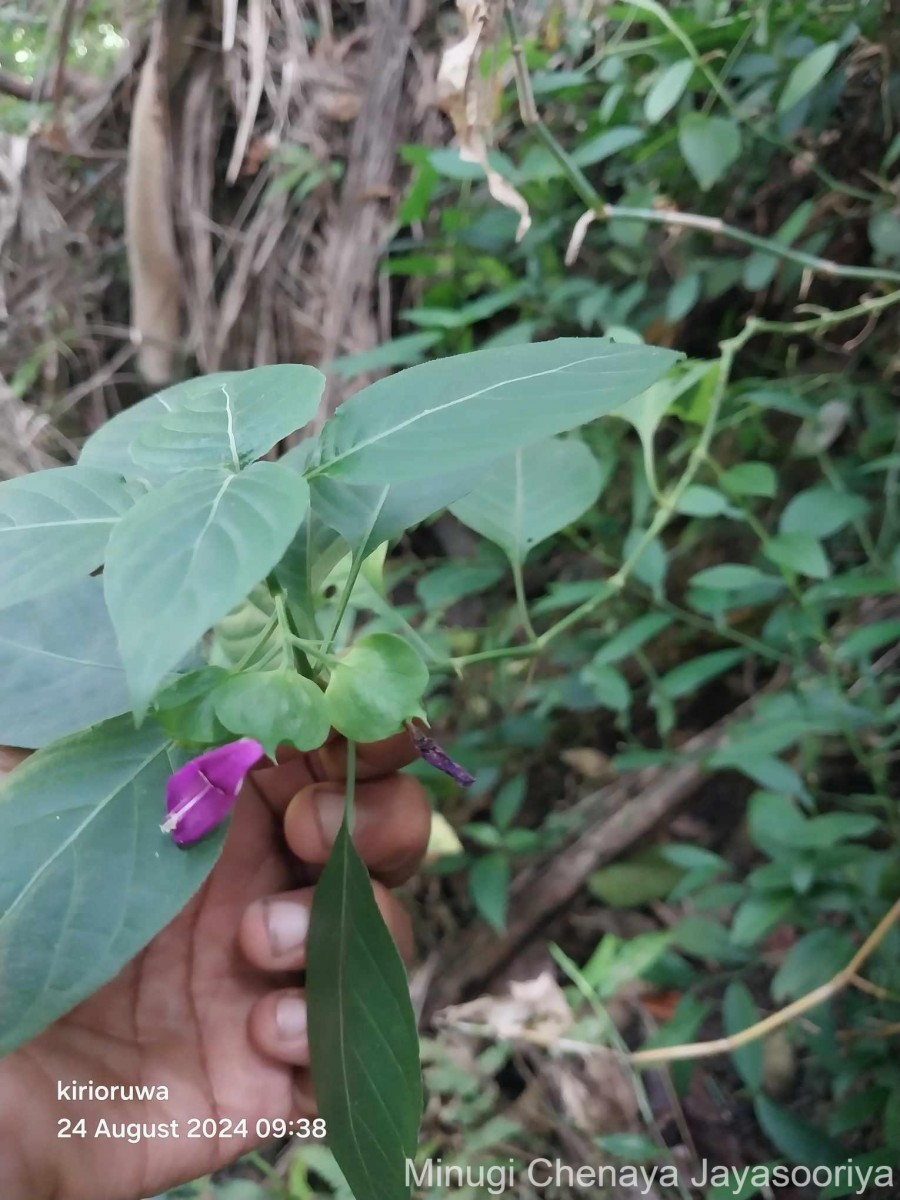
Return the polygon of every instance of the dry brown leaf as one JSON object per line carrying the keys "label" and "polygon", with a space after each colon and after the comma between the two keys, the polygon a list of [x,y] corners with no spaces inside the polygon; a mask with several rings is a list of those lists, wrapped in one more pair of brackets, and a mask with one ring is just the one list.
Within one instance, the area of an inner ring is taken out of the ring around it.
{"label": "dry brown leaf", "polygon": [[591,747],[574,747],[561,751],[560,758],[568,766],[586,779],[597,782],[612,779],[616,773],[609,757],[601,752]]}
{"label": "dry brown leaf", "polygon": [[567,1030],[574,1020],[568,1001],[551,972],[546,971],[531,980],[510,982],[508,992],[502,996],[485,995],[464,1004],[449,1007],[437,1015],[440,1023],[452,1026],[473,1025],[483,1027],[485,1034],[500,1039],[513,1039],[527,1035],[530,1040],[550,1045]]}
{"label": "dry brown leaf", "polygon": [[476,163],[482,167],[487,179],[489,192],[496,201],[518,213],[520,218],[516,234],[517,242],[524,236],[531,224],[529,208],[521,194],[489,164],[486,137],[493,120],[496,101],[493,84],[482,79],[479,67],[484,50],[499,25],[500,7],[496,0],[457,0],[457,6],[465,21],[466,37],[446,50],[442,58],[437,79],[437,104],[451,118],[458,139],[460,156],[464,161]]}

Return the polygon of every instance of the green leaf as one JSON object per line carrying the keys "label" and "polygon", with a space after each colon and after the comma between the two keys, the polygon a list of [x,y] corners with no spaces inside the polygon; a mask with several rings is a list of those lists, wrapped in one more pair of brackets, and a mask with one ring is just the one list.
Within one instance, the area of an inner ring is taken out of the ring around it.
{"label": "green leaf", "polygon": [[670,700],[676,700],[692,693],[711,680],[730,669],[746,657],[746,652],[740,649],[732,649],[718,651],[700,656],[675,668],[660,678],[657,683],[657,689]]}
{"label": "green leaf", "polygon": [[113,418],[85,442],[80,462],[154,483],[163,482],[173,474],[193,468],[227,466],[235,470],[266,453],[272,446],[314,418],[326,380],[316,368],[298,365],[275,365],[239,372],[218,373],[178,384],[150,397]]}
{"label": "green leaf", "polygon": [[646,95],[644,102],[644,115],[649,125],[655,125],[666,116],[682,97],[693,73],[693,63],[688,59],[683,59],[669,65],[658,77]]}
{"label": "green leaf", "polygon": [[180,676],[157,696],[154,705],[154,713],[158,721],[175,741],[206,745],[228,741],[228,731],[216,717],[214,705],[214,691],[230,678],[230,671],[216,665],[203,667]]}
{"label": "green leaf", "polygon": [[280,743],[287,743],[304,752],[319,748],[327,738],[330,728],[330,721],[322,691],[313,681],[293,671],[266,671],[235,676],[218,688],[213,699],[216,716],[228,730],[235,734],[253,738],[261,743],[269,757],[273,759]]}
{"label": "green leaf", "polygon": [[680,880],[683,874],[682,870],[665,861],[655,847],[628,860],[610,864],[595,871],[588,877],[588,887],[591,893],[609,907],[619,909],[638,908],[653,902],[663,900]]}
{"label": "green leaf", "polygon": [[818,579],[828,578],[830,571],[830,565],[821,542],[806,533],[782,533],[767,541],[762,548],[765,554],[771,561],[796,573]]}
{"label": "green leaf", "polygon": [[777,105],[777,111],[782,114],[790,110],[822,81],[836,60],[840,47],[838,42],[832,41],[820,45],[807,56],[795,65],[790,75]]}
{"label": "green leaf", "polygon": [[798,493],[790,501],[782,514],[778,527],[782,534],[803,533],[819,539],[828,537],[865,515],[870,506],[862,496],[841,492],[826,485],[814,487]]}
{"label": "green leaf", "polygon": [[736,122],[729,118],[710,116],[697,112],[683,114],[679,122],[678,141],[683,157],[702,190],[708,190],[723,178],[740,157],[741,149],[741,138],[740,129]]}
{"label": "green leaf", "polygon": [[646,133],[637,126],[621,126],[606,130],[595,137],[581,143],[572,154],[573,160],[581,167],[593,165],[606,160],[644,139]]}
{"label": "green leaf", "polygon": [[422,1100],[417,1031],[402,963],[374,899],[368,872],[353,846],[345,822],[315,890],[307,953],[307,994],[312,1074],[319,1112],[327,1124],[329,1146],[355,1195],[370,1200],[403,1200],[411,1193],[406,1178],[406,1160],[415,1157]]}
{"label": "green leaf", "polygon": [[[759,1018],[759,1012],[747,987],[738,981],[732,981],[726,989],[723,1000],[723,1019],[726,1035],[732,1036],[753,1025]],[[751,1091],[757,1092],[761,1089],[764,1079],[764,1057],[762,1039],[732,1051],[731,1057],[740,1076]]]}
{"label": "green leaf", "polygon": [[321,520],[341,534],[351,549],[366,556],[382,543],[393,540],[434,513],[443,509],[473,489],[483,476],[485,469],[466,469],[448,473],[437,473],[425,479],[385,486],[374,485],[364,486],[349,484],[326,475],[314,476],[310,484],[312,510]]}
{"label": "green leaf", "polygon": [[624,712],[631,704],[631,691],[625,678],[614,667],[593,662],[583,668],[581,678],[591,689],[599,704],[616,712]]}
{"label": "green leaf", "polygon": [[637,619],[620,630],[595,653],[591,662],[596,666],[600,666],[614,664],[630,656],[672,624],[672,618],[660,613],[651,613]]}
{"label": "green leaf", "polygon": [[504,576],[504,568],[499,563],[469,564],[454,561],[435,568],[417,582],[416,591],[422,605],[429,611],[442,610],[468,596],[484,593]]}
{"label": "green leaf", "polygon": [[457,519],[501,547],[514,563],[521,563],[535,546],[574,522],[596,503],[601,489],[602,478],[599,465],[587,446],[577,438],[563,439],[553,438],[524,448],[497,462],[475,489],[449,507]]}
{"label": "green leaf", "polygon": [[731,591],[752,587],[760,583],[767,582],[772,578],[757,568],[742,564],[719,564],[721,565],[703,569],[690,578],[691,585],[714,590]]}
{"label": "green leaf", "polygon": [[744,495],[766,497],[774,497],[777,489],[777,478],[773,467],[764,462],[745,462],[727,469],[720,478],[721,486],[734,495]]}
{"label": "green leaf", "polygon": [[620,345],[600,339],[561,339],[556,341],[476,352],[423,364],[371,385],[341,405],[321,434],[321,465],[314,470],[355,482],[381,485],[431,476],[436,462],[447,472],[491,460],[548,436],[569,430],[612,410],[659,378],[678,356],[673,352],[655,347]]}
{"label": "green leaf", "polygon": [[503,853],[494,853],[479,858],[472,866],[469,873],[469,891],[477,911],[496,932],[503,933],[506,927],[506,917],[511,870],[509,858]]}
{"label": "green leaf", "polygon": [[750,895],[740,904],[734,915],[731,930],[732,941],[739,946],[745,947],[753,945],[779,924],[794,910],[797,898],[792,894],[764,893],[757,895]]}
{"label": "green leaf", "polygon": [[811,1167],[844,1162],[847,1156],[843,1147],[783,1107],[763,1095],[758,1095],[754,1102],[756,1116],[762,1129],[773,1145],[793,1163],[806,1165]]}
{"label": "green leaf", "polygon": [[142,714],[164,676],[174,668],[209,628],[232,610],[281,558],[308,506],[309,490],[302,477],[275,463],[260,462],[237,474],[202,470],[188,472],[144,496],[117,527],[110,543],[104,575],[106,601],[116,632],[136,713]]}
{"label": "green leaf", "polygon": [[215,626],[209,656],[211,664],[231,669],[241,665],[249,669],[262,670],[271,669],[280,664],[282,657],[281,641],[273,631],[264,637],[266,627],[272,625],[274,616],[274,601],[267,585],[258,585],[251,590],[247,597]]}
{"label": "green leaf", "polygon": [[808,932],[792,947],[771,982],[771,994],[774,1001],[780,1004],[808,993],[827,982],[851,961],[855,948],[852,936],[847,932],[825,927]]}
{"label": "green leaf", "polygon": [[133,496],[121,480],[105,472],[84,467],[64,467],[17,477],[0,484],[0,608],[6,608],[88,575],[102,564],[112,530],[135,501]]}
{"label": "green leaf", "polygon": [[34,1036],[106,982],[182,909],[217,861],[225,829],[185,853],[160,832],[166,778],[181,765],[160,727],[150,721],[138,732],[129,717],[122,717],[48,746],[30,758],[7,779],[0,795],[0,978],[3,982],[3,1003],[0,1015],[0,1056]]}
{"label": "green leaf", "polygon": [[124,671],[103,597],[103,586],[100,578],[89,578],[0,612],[0,728],[5,744],[33,749],[128,710],[130,706]]}
{"label": "green leaf", "polygon": [[379,633],[359,638],[333,670],[325,692],[325,697],[330,723],[348,738],[361,742],[372,742],[396,733],[406,719],[421,715],[420,701],[428,681],[428,669],[408,642],[393,634]]}
{"label": "green leaf", "polygon": [[887,644],[900,641],[900,620],[895,619],[874,622],[851,632],[840,644],[836,651],[836,657],[845,661],[866,658]]}
{"label": "green leaf", "polygon": [[720,492],[713,488],[702,485],[689,485],[681,496],[676,507],[676,511],[684,515],[700,517],[710,517],[717,516],[730,511],[730,506],[726,497]]}
{"label": "green leaf", "polygon": [[443,335],[439,332],[430,331],[404,335],[390,340],[372,349],[340,357],[325,364],[325,372],[349,378],[362,374],[409,366],[420,362],[428,350],[441,341]]}

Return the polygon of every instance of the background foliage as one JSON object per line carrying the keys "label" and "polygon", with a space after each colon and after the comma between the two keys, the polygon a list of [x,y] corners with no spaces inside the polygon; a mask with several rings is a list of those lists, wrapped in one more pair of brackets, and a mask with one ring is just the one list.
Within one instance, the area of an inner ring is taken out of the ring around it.
{"label": "background foliage", "polygon": [[[635,212],[591,225],[573,266],[563,256],[584,202],[551,147],[520,121],[508,42],[499,47],[495,167],[527,197],[534,224],[517,245],[516,217],[490,200],[480,171],[447,146],[405,146],[406,194],[381,271],[397,312],[393,338],[371,353],[332,364],[344,377],[470,349],[580,333],[675,346],[690,358],[639,402],[498,478],[402,543],[387,562],[387,585],[403,616],[433,653],[470,660],[427,700],[432,721],[452,730],[452,751],[479,775],[471,795],[435,788],[435,800],[462,840],[441,852],[419,888],[421,939],[433,971],[447,970],[440,943],[454,931],[459,946],[485,922],[503,938],[513,881],[549,852],[551,871],[567,871],[566,848],[586,833],[583,794],[639,770],[697,768],[688,811],[586,876],[572,903],[530,942],[530,959],[558,981],[511,1016],[489,1002],[426,1027],[427,1151],[473,1164],[541,1153],[666,1162],[671,1154],[744,1162],[894,1161],[900,1140],[900,1075],[893,1044],[900,1024],[900,934],[891,927],[858,978],[798,1020],[729,1054],[649,1075],[611,1073],[584,1045],[667,1046],[734,1033],[838,976],[897,896],[896,837],[900,512],[895,285],[900,278],[898,47],[887,4],[641,2],[594,11],[550,6],[523,41],[537,105],[552,132],[602,200]],[[275,1169],[264,1158],[213,1190],[221,1197],[342,1195],[326,1151],[303,1146]],[[35,27],[19,22],[2,36],[0,66],[21,52],[41,54]],[[750,245],[673,212],[717,219],[768,242]],[[536,637],[548,652],[537,669],[507,650]],[[376,595],[361,606],[370,633],[388,627]],[[562,1143],[546,1113],[562,1106],[575,1132]],[[622,1095],[599,1112],[585,1097]],[[824,257],[838,269],[816,270],[803,256]],[[820,314],[848,308],[855,314],[837,323]],[[8,104],[1,116],[21,122],[21,108]]]}

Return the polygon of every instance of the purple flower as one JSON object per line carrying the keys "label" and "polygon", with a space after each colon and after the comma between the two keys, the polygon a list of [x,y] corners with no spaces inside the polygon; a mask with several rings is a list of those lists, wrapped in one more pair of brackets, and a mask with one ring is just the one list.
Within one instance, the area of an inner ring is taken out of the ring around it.
{"label": "purple flower", "polygon": [[253,739],[245,738],[208,751],[190,761],[169,778],[166,789],[166,806],[169,816],[160,829],[171,834],[176,845],[185,846],[200,840],[220,824],[230,813],[246,775],[265,754],[262,745]]}
{"label": "purple flower", "polygon": [[459,764],[454,761],[435,741],[410,722],[407,727],[416,749],[420,756],[428,763],[451,777],[463,787],[470,787],[475,781],[475,777]]}

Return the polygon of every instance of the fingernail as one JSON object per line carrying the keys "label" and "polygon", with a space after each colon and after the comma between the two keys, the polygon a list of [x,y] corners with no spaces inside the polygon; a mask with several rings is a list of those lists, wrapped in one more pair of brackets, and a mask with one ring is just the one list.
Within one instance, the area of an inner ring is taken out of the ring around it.
{"label": "fingernail", "polygon": [[344,796],[340,793],[316,789],[315,794],[315,804],[317,817],[325,845],[329,847],[333,845],[343,822],[345,801]]}
{"label": "fingernail", "polygon": [[301,947],[306,938],[309,922],[308,909],[303,905],[296,902],[272,900],[266,906],[266,926],[272,952],[277,958],[294,952]]}
{"label": "fingernail", "polygon": [[307,1027],[307,1011],[305,1002],[301,999],[291,996],[281,997],[276,1006],[276,1026],[278,1035],[281,1040],[294,1043],[306,1035]]}

